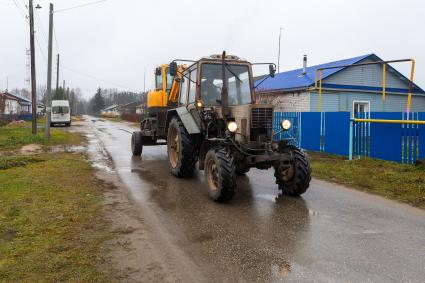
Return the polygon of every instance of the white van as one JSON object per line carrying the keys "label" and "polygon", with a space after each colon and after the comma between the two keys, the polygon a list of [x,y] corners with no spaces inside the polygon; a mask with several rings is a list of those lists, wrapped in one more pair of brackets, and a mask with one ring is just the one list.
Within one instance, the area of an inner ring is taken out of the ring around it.
{"label": "white van", "polygon": [[62,124],[66,126],[70,126],[71,124],[71,119],[69,101],[67,100],[54,100],[53,99],[52,104],[51,125],[52,127],[59,124]]}

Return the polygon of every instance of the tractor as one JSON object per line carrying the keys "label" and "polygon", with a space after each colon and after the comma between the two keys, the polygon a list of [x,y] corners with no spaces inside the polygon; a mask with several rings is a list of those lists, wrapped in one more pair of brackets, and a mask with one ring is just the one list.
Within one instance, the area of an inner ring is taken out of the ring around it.
{"label": "tractor", "polygon": [[269,77],[274,77],[276,68],[274,64],[264,63],[253,64],[236,56],[223,54],[208,56],[196,61],[188,60],[173,60],[169,65],[163,65],[156,70],[157,89],[149,93],[147,100],[148,116],[141,121],[141,130],[133,133],[131,144],[133,155],[140,156],[144,145],[155,145],[159,139],[166,140],[169,169],[175,177],[188,178],[192,176],[197,164],[198,170],[203,170],[210,196],[217,202],[225,202],[231,200],[235,193],[237,185],[237,175],[245,175],[251,168],[266,169],[273,168],[278,189],[286,196],[299,196],[307,191],[311,178],[311,170],[309,158],[303,150],[291,144],[289,139],[275,140],[276,134],[290,130],[292,125],[289,120],[278,121],[281,129],[275,132],[273,128],[273,106],[257,102],[252,69],[252,65],[269,64]]}

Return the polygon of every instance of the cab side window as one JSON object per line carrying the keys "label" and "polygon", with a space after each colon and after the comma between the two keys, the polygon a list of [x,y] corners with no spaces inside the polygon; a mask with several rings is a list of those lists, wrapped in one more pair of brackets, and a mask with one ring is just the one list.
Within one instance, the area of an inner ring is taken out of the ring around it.
{"label": "cab side window", "polygon": [[160,67],[158,67],[157,69],[156,67],[155,74],[156,88],[157,90],[161,90],[163,88],[162,71]]}
{"label": "cab side window", "polygon": [[187,78],[183,77],[181,83],[180,93],[180,97],[179,100],[180,104],[186,104],[187,100],[188,86],[189,80]]}
{"label": "cab side window", "polygon": [[197,69],[193,69],[190,74],[189,91],[189,96],[188,103],[193,103],[195,102],[196,86],[197,73]]}

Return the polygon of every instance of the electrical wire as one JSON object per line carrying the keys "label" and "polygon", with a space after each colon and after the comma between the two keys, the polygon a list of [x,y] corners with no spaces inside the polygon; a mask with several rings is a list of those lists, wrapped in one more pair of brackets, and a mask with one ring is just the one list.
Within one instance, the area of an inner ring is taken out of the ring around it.
{"label": "electrical wire", "polygon": [[38,13],[36,11],[35,13],[33,13],[37,16],[35,17],[37,21],[39,26],[40,26],[40,28],[42,36],[46,41],[47,43],[47,38],[48,38],[44,28],[44,26]]}
{"label": "electrical wire", "polygon": [[97,4],[107,1],[109,0],[101,0],[99,1],[91,2],[75,6],[67,8],[61,9],[54,11],[54,13],[59,13],[61,12],[70,10],[84,7]]}
{"label": "electrical wire", "polygon": [[66,66],[62,65],[62,68],[69,71],[73,72],[82,76],[84,76],[92,79],[95,80],[113,85],[117,87],[123,88],[130,91],[134,91],[130,88],[129,88],[126,86],[108,81],[103,79],[86,73],[70,68]]}
{"label": "electrical wire", "polygon": [[24,9],[18,4],[17,0],[12,0],[14,4],[17,8],[22,17],[28,21],[28,18],[26,14]]}
{"label": "electrical wire", "polygon": [[55,29],[55,25],[53,25],[53,31],[56,47],[56,49],[58,53],[62,53],[58,50],[60,49],[59,46],[57,38]]}

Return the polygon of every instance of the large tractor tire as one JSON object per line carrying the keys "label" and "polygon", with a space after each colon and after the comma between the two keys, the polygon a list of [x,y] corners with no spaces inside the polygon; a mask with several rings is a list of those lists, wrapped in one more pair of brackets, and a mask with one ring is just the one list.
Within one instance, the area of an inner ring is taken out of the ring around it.
{"label": "large tractor tire", "polygon": [[238,176],[243,176],[247,173],[249,172],[250,168],[248,167],[240,167],[236,166],[236,171],[235,171]]}
{"label": "large tractor tire", "polygon": [[308,156],[300,149],[294,146],[289,146],[288,151],[293,157],[293,161],[289,169],[285,170],[279,165],[275,170],[276,183],[278,184],[279,190],[281,190],[283,195],[294,196],[299,196],[307,191],[311,180],[311,171],[310,162]]}
{"label": "large tractor tire", "polygon": [[143,146],[143,134],[139,131],[135,132],[133,132],[131,142],[131,148],[133,156],[139,156],[142,154]]}
{"label": "large tractor tire", "polygon": [[233,196],[236,189],[236,172],[234,159],[230,150],[225,147],[218,146],[209,150],[205,158],[205,164],[204,168],[205,172],[205,178],[209,188],[210,195],[215,201],[220,202],[225,202],[231,200]]}
{"label": "large tractor tire", "polygon": [[169,165],[172,174],[178,177],[187,178],[192,176],[195,168],[195,165],[198,160],[198,137],[194,135],[191,135],[187,132],[182,123],[177,117],[171,119],[168,129],[167,142],[167,150]]}

